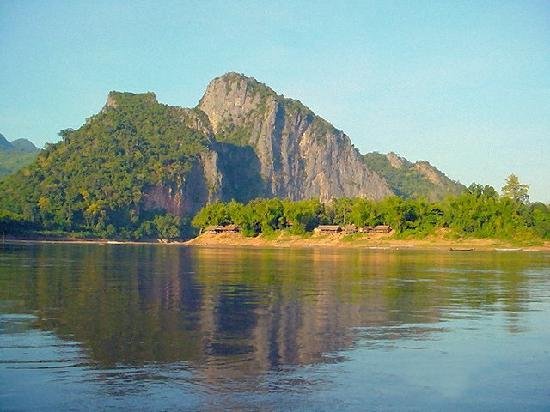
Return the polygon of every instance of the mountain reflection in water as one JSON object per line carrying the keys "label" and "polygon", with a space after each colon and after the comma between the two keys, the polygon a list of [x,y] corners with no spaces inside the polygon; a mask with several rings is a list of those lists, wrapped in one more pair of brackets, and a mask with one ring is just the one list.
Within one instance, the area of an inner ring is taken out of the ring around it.
{"label": "mountain reflection in water", "polygon": [[465,322],[465,329],[477,327],[476,320],[502,313],[507,335],[520,334],[526,329],[521,314],[530,311],[530,303],[548,298],[548,257],[543,254],[515,254],[481,253],[462,255],[438,252],[384,251],[218,249],[165,246],[37,245],[6,245],[0,252],[0,312],[12,317],[0,322],[0,334],[13,334],[14,328],[42,333],[51,333],[62,342],[74,344],[80,353],[72,362],[96,371],[95,379],[105,382],[114,379],[124,379],[130,382],[175,381],[193,386],[193,391],[224,387],[228,390],[273,391],[304,390],[323,381],[323,376],[287,377],[270,381],[270,375],[301,367],[345,363],[354,349],[391,350],[404,341],[425,349],[448,333],[452,323]]}

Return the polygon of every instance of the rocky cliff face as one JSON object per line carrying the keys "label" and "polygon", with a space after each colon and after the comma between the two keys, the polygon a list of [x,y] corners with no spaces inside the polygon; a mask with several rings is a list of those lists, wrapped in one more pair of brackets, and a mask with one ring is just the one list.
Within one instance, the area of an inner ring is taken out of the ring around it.
{"label": "rocky cliff face", "polygon": [[204,153],[199,156],[185,176],[182,176],[181,181],[176,184],[159,184],[148,186],[144,189],[141,204],[142,210],[163,210],[171,214],[179,216],[192,216],[206,204],[217,201],[222,200],[221,188],[224,180],[224,175],[220,172],[217,152],[212,150]]}
{"label": "rocky cliff face", "polygon": [[[256,197],[277,197],[294,199],[318,198],[324,202],[336,197],[362,197],[377,199],[396,194],[407,197],[422,196],[437,200],[447,194],[459,192],[462,186],[453,182],[427,162],[412,163],[394,153],[386,155],[362,156],[352,144],[348,136],[314,113],[300,102],[280,96],[270,88],[250,77],[235,73],[229,73],[211,81],[195,110],[171,106],[171,114],[184,125],[208,136],[208,150],[203,152],[191,171],[177,188],[157,187],[148,188],[144,196],[146,208],[162,208],[178,215],[193,214],[207,202],[232,200],[247,201]],[[117,103],[110,95],[107,105],[116,107]],[[153,94],[146,94],[147,100],[155,98]]]}
{"label": "rocky cliff face", "polygon": [[[273,90],[251,78],[233,72],[212,80],[198,106],[207,115],[219,145],[224,148],[219,152],[223,170],[233,175],[236,179],[247,174],[256,189],[257,195],[274,196],[293,199],[318,198],[325,201],[335,197],[354,196],[378,199],[393,194],[385,180],[367,167],[356,148],[352,145],[349,137],[315,114],[299,102],[276,94]],[[227,198],[239,183],[237,179],[222,191],[222,196]],[[239,150],[243,152],[242,159],[225,160]],[[259,168],[257,176],[250,176],[250,168]]]}

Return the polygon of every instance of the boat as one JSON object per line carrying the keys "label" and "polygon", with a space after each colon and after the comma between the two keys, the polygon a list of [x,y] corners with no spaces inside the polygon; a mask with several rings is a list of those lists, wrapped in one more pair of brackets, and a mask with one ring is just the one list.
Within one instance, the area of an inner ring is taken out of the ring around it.
{"label": "boat", "polygon": [[474,251],[474,248],[463,248],[451,247],[449,250],[453,252],[467,252]]}
{"label": "boat", "polygon": [[521,251],[524,249],[520,248],[496,248],[493,250],[500,252],[514,252]]}

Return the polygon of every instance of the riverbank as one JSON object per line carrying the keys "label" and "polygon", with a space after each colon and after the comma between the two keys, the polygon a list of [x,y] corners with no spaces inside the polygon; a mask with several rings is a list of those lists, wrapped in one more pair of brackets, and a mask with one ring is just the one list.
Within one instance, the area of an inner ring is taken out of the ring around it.
{"label": "riverbank", "polygon": [[237,233],[203,234],[183,244],[195,246],[230,247],[267,247],[290,248],[328,247],[333,248],[388,249],[394,250],[405,249],[415,249],[472,251],[550,251],[550,242],[543,242],[539,244],[530,244],[509,242],[496,239],[450,239],[440,236],[434,236],[421,239],[397,239],[390,234],[358,234],[354,235],[334,234],[316,234],[306,237],[281,232],[267,237],[262,235],[255,237],[249,238]]}
{"label": "riverbank", "polygon": [[531,251],[550,251],[550,242],[548,241],[537,244],[511,242],[495,239],[449,239],[442,236],[433,236],[422,239],[397,239],[391,234],[357,234],[353,235],[335,234],[315,234],[308,236],[292,235],[282,231],[269,236],[260,235],[255,237],[246,237],[239,233],[203,234],[195,238],[185,241],[172,241],[168,242],[161,240],[131,241],[122,241],[103,239],[62,238],[58,237],[49,239],[44,237],[28,238],[5,237],[4,243],[21,244],[86,244],[109,245],[153,245],[176,246],[223,247],[231,248],[235,247],[294,248],[328,248],[351,249],[394,250],[439,250],[448,251],[452,249],[458,251],[497,251],[508,252]]}

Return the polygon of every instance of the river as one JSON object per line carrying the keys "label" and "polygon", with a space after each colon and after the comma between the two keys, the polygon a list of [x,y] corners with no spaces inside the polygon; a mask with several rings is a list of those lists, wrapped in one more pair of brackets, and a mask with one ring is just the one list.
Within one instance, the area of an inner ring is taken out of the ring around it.
{"label": "river", "polygon": [[205,410],[240,409],[265,410],[550,410],[550,254],[546,252],[469,252],[303,249],[202,248],[165,245],[142,245],[0,244],[0,410],[60,410],[121,409],[144,410]]}

